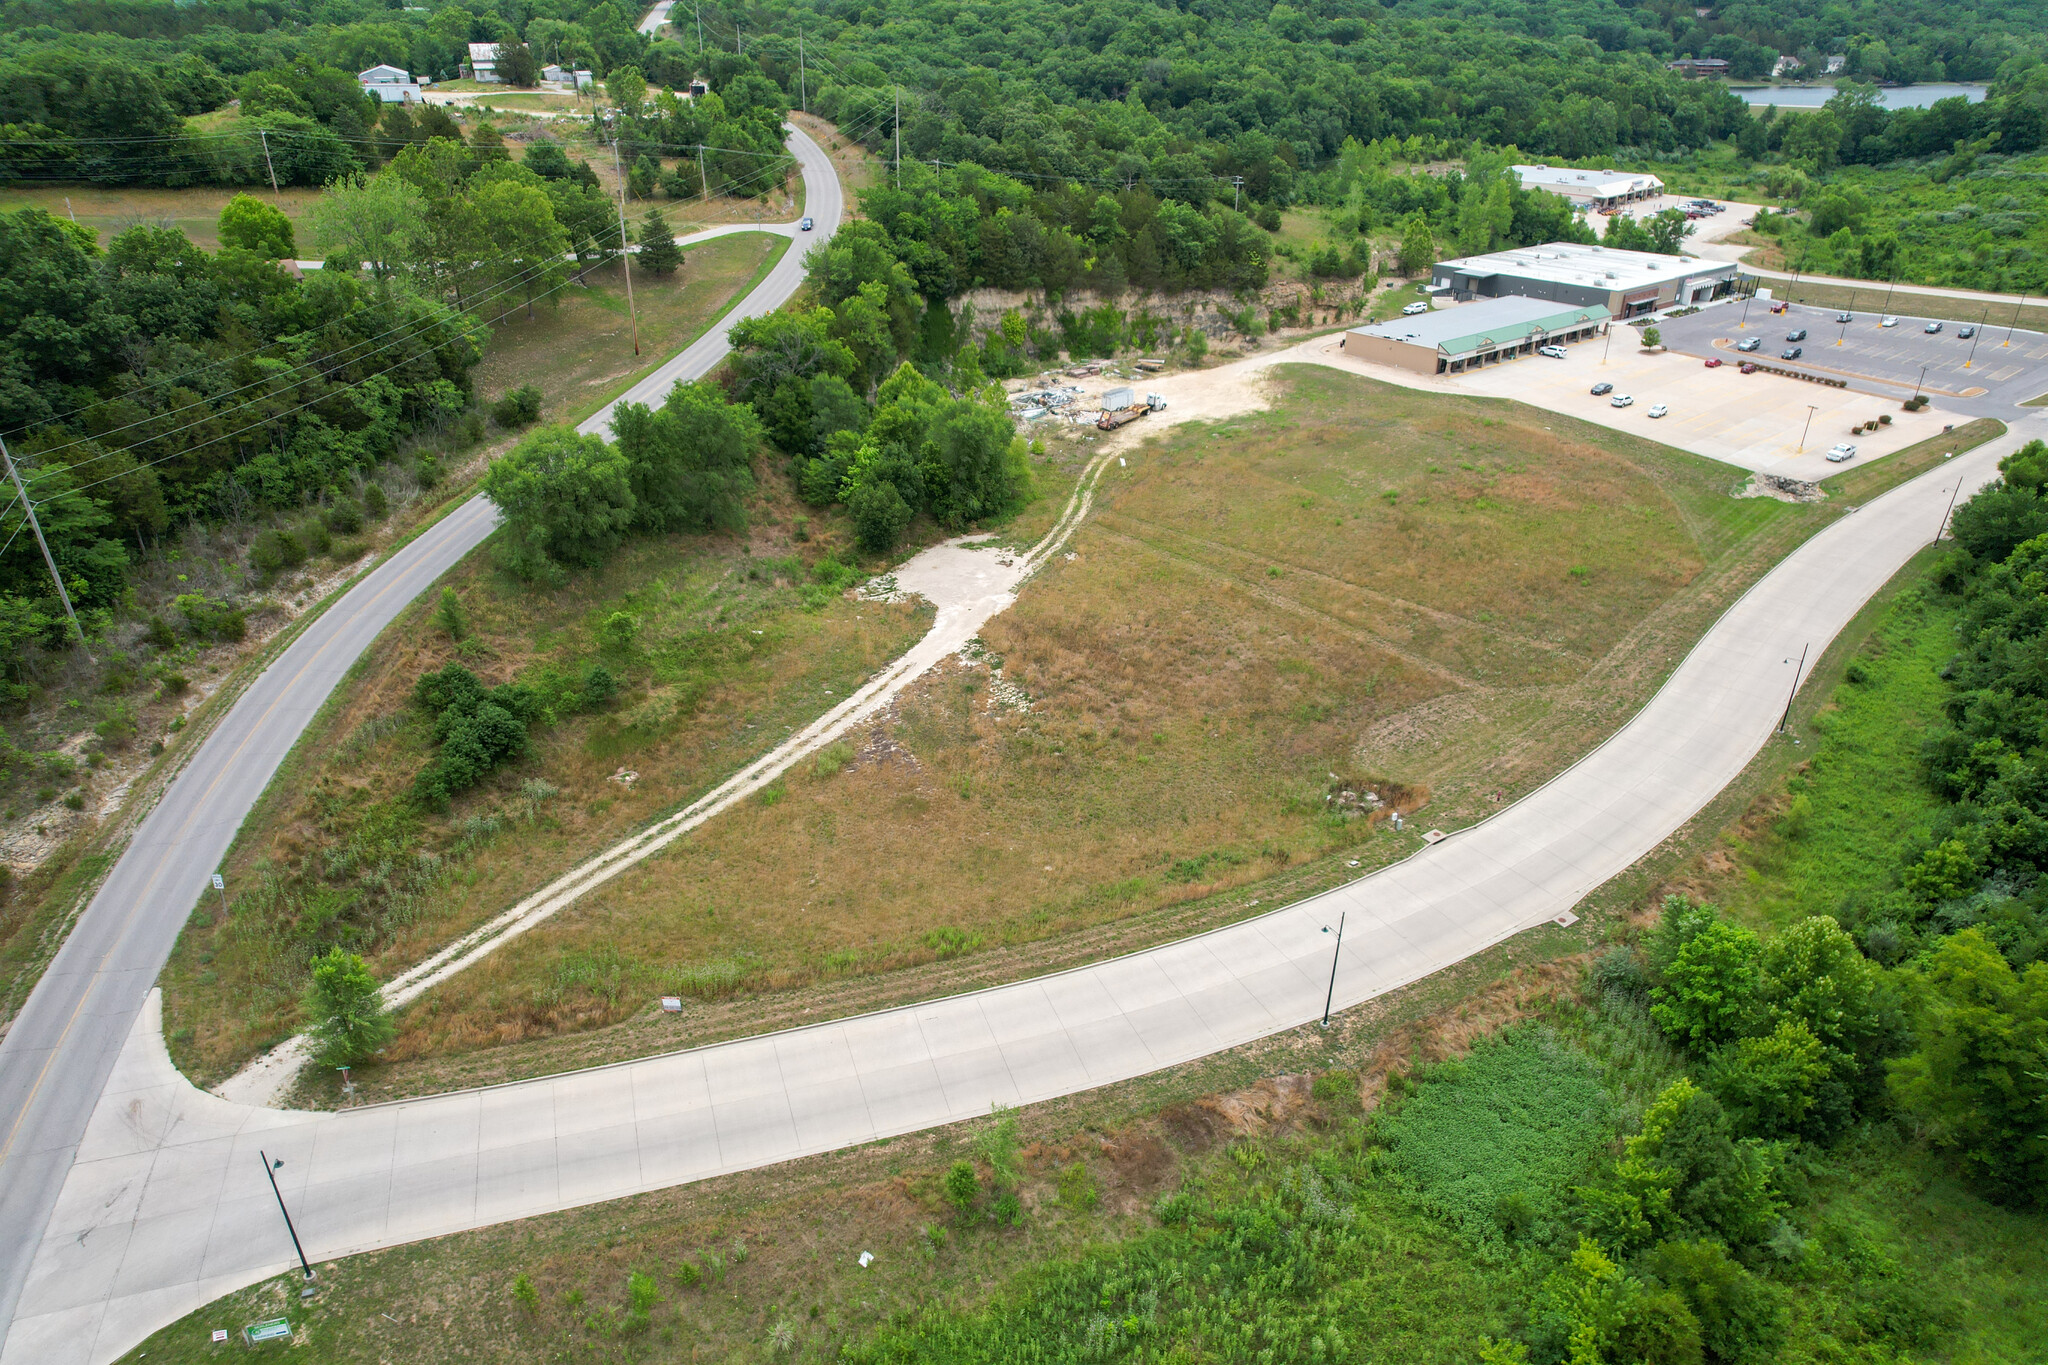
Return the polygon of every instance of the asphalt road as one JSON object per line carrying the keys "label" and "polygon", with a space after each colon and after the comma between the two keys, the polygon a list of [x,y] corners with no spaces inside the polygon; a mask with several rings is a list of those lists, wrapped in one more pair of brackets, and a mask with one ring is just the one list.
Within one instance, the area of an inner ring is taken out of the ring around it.
{"label": "asphalt road", "polygon": [[[1732,365],[1744,359],[1846,380],[1851,389],[1903,399],[1923,387],[1946,410],[2012,421],[2016,406],[2048,393],[2048,338],[2037,332],[2013,330],[1994,325],[1981,325],[1974,339],[1958,335],[1964,324],[1945,320],[1942,332],[1930,335],[1924,329],[1930,319],[1900,315],[1897,327],[1880,327],[1882,313],[1857,311],[1846,325],[1836,322],[1839,310],[1792,304],[1784,314],[1771,314],[1764,300],[1749,301],[1745,326],[1737,327],[1746,306],[1741,301],[1725,301],[1686,317],[1659,319],[1656,324],[1667,348],[1700,357],[1719,356]],[[1762,337],[1758,352],[1746,356],[1712,345],[1717,338]],[[1805,352],[1798,361],[1782,360],[1781,352],[1796,345]],[[1787,334],[1805,328],[1806,340],[1790,342]]]}
{"label": "asphalt road", "polygon": [[[6,1344],[29,1268],[86,1126],[176,936],[248,814],[298,736],[355,660],[402,609],[491,533],[497,521],[495,507],[477,496],[419,536],[331,605],[260,675],[206,739],[146,817],[0,1044],[0,1345]],[[734,311],[632,393],[657,402],[675,380],[705,373],[726,353],[725,332],[734,320],[772,311],[792,296],[803,280],[803,251],[793,247]],[[808,137],[792,127],[789,138],[805,180],[806,210],[818,224],[808,240],[823,242],[837,225],[843,200],[828,156]],[[609,407],[581,427],[608,431]]]}
{"label": "asphalt road", "polygon": [[158,1018],[146,1008],[121,1054],[40,1246],[1,1365],[104,1365],[185,1312],[293,1266],[292,1251],[256,1153],[283,1159],[277,1179],[314,1261],[600,1201],[988,1114],[990,1103],[1025,1104],[1142,1075],[1314,1020],[1324,1006],[1340,913],[1346,929],[1333,987],[1340,1010],[1416,980],[1560,914],[1658,846],[1736,776],[1771,735],[1807,648],[1815,656],[1933,533],[1952,492],[1994,477],[1997,459],[2048,422],[2033,413],[2015,430],[1864,505],[1797,548],[1715,623],[1646,706],[1603,745],[1521,802],[1374,875],[1218,931],[1078,969],[919,1005],[518,1084],[330,1113],[289,1112],[229,1103],[193,1088],[168,1062]]}

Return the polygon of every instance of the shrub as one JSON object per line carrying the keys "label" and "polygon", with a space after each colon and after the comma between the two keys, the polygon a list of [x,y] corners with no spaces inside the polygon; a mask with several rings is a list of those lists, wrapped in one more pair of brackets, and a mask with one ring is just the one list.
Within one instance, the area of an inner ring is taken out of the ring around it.
{"label": "shrub", "polygon": [[459,643],[467,637],[469,632],[467,620],[458,595],[452,587],[443,586],[434,615],[435,624],[453,640]]}
{"label": "shrub", "polygon": [[529,1314],[538,1313],[539,1303],[538,1293],[530,1278],[524,1271],[516,1276],[512,1290],[512,1298]]}
{"label": "shrub", "polygon": [[146,625],[144,637],[151,646],[160,651],[169,651],[177,646],[177,637],[170,625],[158,614],[152,613],[149,617]]}
{"label": "shrub", "polygon": [[856,751],[852,745],[844,741],[837,741],[819,751],[814,760],[814,774],[820,778],[831,777],[844,770],[854,760]]}
{"label": "shrub", "polygon": [[389,499],[382,485],[373,480],[366,483],[362,490],[362,502],[365,513],[372,520],[382,519],[389,511]]}
{"label": "shrub", "polygon": [[965,1160],[958,1160],[948,1169],[942,1184],[944,1196],[949,1203],[953,1205],[963,1221],[970,1216],[981,1189],[979,1177],[972,1164]]}
{"label": "shrub", "polygon": [[221,602],[214,602],[199,594],[184,594],[175,598],[173,604],[185,621],[187,629],[197,638],[218,641],[238,641],[246,637],[246,620],[242,610]]}
{"label": "shrub", "polygon": [[338,534],[351,535],[361,530],[364,520],[362,508],[350,498],[338,497],[323,510],[321,519],[328,530]]}
{"label": "shrub", "polygon": [[538,419],[542,407],[543,395],[537,387],[529,384],[510,389],[493,403],[491,409],[492,420],[501,428],[516,429],[530,425]]}
{"label": "shrub", "polygon": [[261,582],[268,582],[283,570],[302,564],[307,557],[305,545],[289,531],[270,529],[262,532],[252,542],[248,555],[248,565]]}
{"label": "shrub", "polygon": [[415,478],[423,488],[432,488],[440,481],[442,474],[440,460],[434,452],[424,451],[418,457],[415,464]]}
{"label": "shrub", "polygon": [[326,523],[317,516],[307,522],[293,534],[311,554],[325,554],[331,551],[335,543]]}
{"label": "shrub", "polygon": [[1076,1213],[1085,1213],[1093,1210],[1098,1203],[1099,1194],[1091,1172],[1085,1163],[1077,1161],[1062,1170],[1058,1180],[1058,1198],[1062,1206]]}
{"label": "shrub", "polygon": [[82,789],[73,789],[64,796],[62,804],[74,811],[81,811],[85,804],[85,797]]}
{"label": "shrub", "polygon": [[583,707],[587,710],[597,710],[609,704],[617,695],[618,685],[613,675],[601,665],[592,665],[584,677],[581,690]]}
{"label": "shrub", "polygon": [[674,1277],[679,1286],[685,1289],[696,1288],[702,1281],[702,1272],[694,1262],[685,1261],[674,1271]]}
{"label": "shrub", "polygon": [[189,680],[181,673],[173,671],[164,671],[159,678],[161,693],[164,697],[176,697],[181,695],[189,688]]}

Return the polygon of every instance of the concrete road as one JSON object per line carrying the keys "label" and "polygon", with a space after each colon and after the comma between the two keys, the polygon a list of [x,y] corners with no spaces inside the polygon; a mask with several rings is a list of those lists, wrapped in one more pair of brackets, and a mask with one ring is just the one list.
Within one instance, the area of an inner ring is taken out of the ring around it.
{"label": "concrete road", "polygon": [[98,1365],[217,1296],[291,1267],[292,1250],[259,1163],[259,1148],[285,1163],[277,1175],[309,1255],[317,1261],[786,1160],[1127,1079],[1314,1020],[1322,1009],[1339,913],[1349,916],[1334,998],[1342,1009],[1413,981],[1572,908],[1583,896],[1645,855],[1697,813],[1769,740],[1805,648],[1816,655],[1934,531],[1952,494],[1992,478],[1999,457],[2048,425],[2033,413],[2013,432],[1867,504],[1799,547],[1719,619],[1640,714],[1582,761],[1516,805],[1381,872],[1260,918],[1109,962],[949,999],[560,1077],[334,1113],[284,1112],[234,1104],[196,1090],[170,1065],[154,1012],[134,1020],[39,1246],[1,1365]]}
{"label": "concrete road", "polygon": [[[13,1323],[29,1268],[90,1117],[176,936],[251,807],[300,733],[351,664],[399,612],[492,531],[496,510],[479,496],[460,507],[368,575],[303,632],[238,700],[149,813],[0,1044],[0,1324],[7,1360],[45,1360],[41,1346],[21,1346]],[[724,356],[729,323],[778,308],[803,282],[802,251],[793,248],[726,319],[635,391],[657,402],[676,378],[700,376]],[[842,195],[827,155],[801,131],[788,131],[805,179],[808,209],[818,225],[811,240],[825,241],[838,224]],[[585,431],[608,429],[609,408],[583,425]]]}

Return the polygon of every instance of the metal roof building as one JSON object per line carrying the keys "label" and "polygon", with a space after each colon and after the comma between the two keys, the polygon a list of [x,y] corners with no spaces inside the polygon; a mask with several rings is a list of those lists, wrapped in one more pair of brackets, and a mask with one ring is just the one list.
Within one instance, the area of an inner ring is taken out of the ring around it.
{"label": "metal roof building", "polygon": [[1580,207],[1600,209],[1662,196],[1665,187],[1660,178],[1652,174],[1600,170],[1596,171],[1536,164],[1519,164],[1511,167],[1523,189],[1547,191],[1567,198]]}
{"label": "metal roof building", "polygon": [[1605,306],[1565,306],[1553,301],[1521,297],[1501,297],[1350,329],[1339,344],[1346,354],[1424,374],[1456,373],[1533,353],[1539,346],[1577,341],[1601,334],[1610,316]]}
{"label": "metal roof building", "polygon": [[1731,293],[1738,267],[1732,263],[1574,243],[1551,243],[1440,262],[1432,268],[1432,288],[1460,299],[1514,295],[1582,305],[1602,304],[1613,317],[1628,317],[1676,305],[1699,303]]}

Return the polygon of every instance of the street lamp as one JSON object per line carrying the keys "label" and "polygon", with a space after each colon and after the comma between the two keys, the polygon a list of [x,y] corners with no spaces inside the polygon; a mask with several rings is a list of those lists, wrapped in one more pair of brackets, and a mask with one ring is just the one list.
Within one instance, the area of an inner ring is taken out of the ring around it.
{"label": "street lamp", "polygon": [[1738,326],[1738,330],[1746,330],[1746,317],[1748,308],[1753,301],[1754,293],[1745,296],[1743,309]]}
{"label": "street lamp", "polygon": [[[1321,1022],[1321,1028],[1328,1029],[1334,994],[1334,989],[1339,959],[1341,955],[1341,944],[1347,912],[1342,912],[1337,930],[1330,978],[1325,1007]],[[1328,926],[1324,925],[1321,931],[1326,934],[1331,932]]]}
{"label": "street lamp", "polygon": [[[310,1284],[316,1277],[307,1261],[274,1175],[274,1170],[283,1167],[283,1159],[273,1162],[259,1148],[259,1155],[263,1160],[264,1168],[302,1267],[305,1280]],[[310,1287],[302,1292],[302,1297],[313,1293]]]}
{"label": "street lamp", "polygon": [[1919,378],[1916,382],[1915,398],[1920,397],[1921,389],[1924,384],[1924,374],[1929,365],[1923,364],[1921,368]]}
{"label": "street lamp", "polygon": [[1795,453],[1803,453],[1804,442],[1809,432],[1812,418],[1817,409],[1815,405],[1807,405],[1808,417],[1803,428],[1798,449]]}
{"label": "street lamp", "polygon": [[2007,338],[2000,344],[2003,348],[2011,345],[2011,335],[2024,304],[2027,296],[2023,290],[2019,303],[2015,307],[2013,318],[2009,324]]}
{"label": "street lamp", "polygon": [[1974,352],[1981,338],[1984,328],[1984,322],[1988,314],[1988,303],[1980,314],[1980,322],[1977,328],[1973,330],[1972,343],[1969,354],[1966,358],[1965,369],[1970,369],[1974,358]]}

